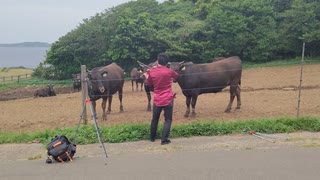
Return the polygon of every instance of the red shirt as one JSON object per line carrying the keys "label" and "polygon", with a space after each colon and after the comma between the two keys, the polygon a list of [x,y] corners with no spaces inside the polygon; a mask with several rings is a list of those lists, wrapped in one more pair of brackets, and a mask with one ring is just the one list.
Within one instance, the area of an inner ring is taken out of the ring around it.
{"label": "red shirt", "polygon": [[172,79],[176,79],[178,77],[178,73],[177,73],[171,69],[160,65],[150,70],[148,79],[147,80],[147,84],[149,85],[153,85],[154,87],[154,102],[156,106],[160,106],[161,107],[166,106],[171,102],[174,97],[174,94],[172,90]]}

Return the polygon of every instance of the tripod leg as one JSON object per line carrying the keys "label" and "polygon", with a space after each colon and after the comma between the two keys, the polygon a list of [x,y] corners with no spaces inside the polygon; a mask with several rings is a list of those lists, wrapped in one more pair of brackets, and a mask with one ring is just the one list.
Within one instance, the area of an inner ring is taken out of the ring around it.
{"label": "tripod leg", "polygon": [[94,113],[92,104],[90,102],[90,108],[92,115],[93,120],[95,125],[96,132],[98,137],[99,142],[101,145],[104,151],[106,159],[108,157],[107,154],[103,141],[101,139],[101,135],[97,122],[96,118]]}
{"label": "tripod leg", "polygon": [[87,105],[84,103],[82,109],[82,113],[81,113],[79,121],[76,129],[75,132],[74,136],[69,140],[72,142],[74,142],[75,139],[77,134],[78,134],[78,131],[82,120],[84,120],[85,108],[83,108]]}

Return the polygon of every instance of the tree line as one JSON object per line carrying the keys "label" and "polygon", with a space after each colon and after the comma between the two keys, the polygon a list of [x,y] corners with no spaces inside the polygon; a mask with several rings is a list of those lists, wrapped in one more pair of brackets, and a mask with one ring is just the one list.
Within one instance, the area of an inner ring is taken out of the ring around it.
{"label": "tree line", "polygon": [[158,52],[166,52],[170,57],[171,61],[191,61],[195,63],[202,63],[211,62],[214,57],[239,56],[243,61],[257,63],[290,58],[301,56],[303,42],[306,42],[306,56],[315,57],[320,56],[320,3],[316,0],[168,0],[160,4],[155,0],[138,0],[128,2],[104,11],[84,20],[75,28],[54,42],[46,55],[46,59],[34,70],[34,75],[49,79],[63,79],[70,78],[72,74],[79,73],[81,65],[87,65],[88,69],[99,66],[103,66],[115,62],[128,72],[134,67],[138,66],[137,61],[149,63],[155,60]]}

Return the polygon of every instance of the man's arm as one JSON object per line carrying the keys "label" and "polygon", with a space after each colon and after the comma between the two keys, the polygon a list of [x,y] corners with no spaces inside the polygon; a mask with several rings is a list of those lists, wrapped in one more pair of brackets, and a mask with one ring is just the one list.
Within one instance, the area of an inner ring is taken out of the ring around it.
{"label": "man's arm", "polygon": [[172,79],[175,80],[178,78],[179,74],[176,72],[172,70],[171,69],[172,73]]}

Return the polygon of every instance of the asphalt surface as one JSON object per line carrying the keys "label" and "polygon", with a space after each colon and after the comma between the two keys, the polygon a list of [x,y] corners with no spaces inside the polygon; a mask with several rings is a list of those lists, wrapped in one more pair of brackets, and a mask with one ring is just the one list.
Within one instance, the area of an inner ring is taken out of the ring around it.
{"label": "asphalt surface", "polygon": [[[306,179],[311,180],[318,180],[320,176],[320,133],[295,133],[293,134],[287,134],[275,135],[271,138],[274,143],[249,135],[240,135],[213,137],[199,137],[172,139],[172,144],[161,146],[159,140],[154,143],[143,141],[128,143],[110,144],[104,143],[109,157],[106,158],[103,150],[99,144],[95,144],[77,147],[77,152],[73,162],[65,163],[58,163],[46,164],[43,145],[36,144],[20,145],[0,145],[1,158],[0,165],[0,180],[20,180],[20,179],[31,180],[55,179],[60,180],[82,179],[86,180],[90,179],[135,180],[153,179],[157,180],[168,179],[186,180],[190,179],[205,180],[211,179],[246,180],[250,179],[269,180],[296,180]],[[21,155],[12,157],[12,154],[17,154],[17,152]],[[31,151],[23,151],[22,148],[27,148]]]}

